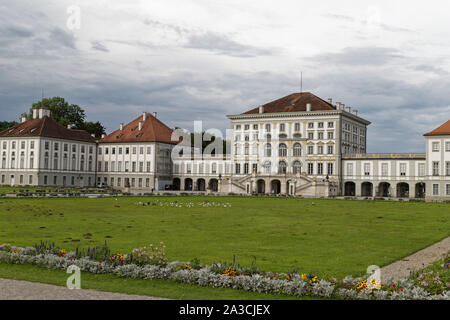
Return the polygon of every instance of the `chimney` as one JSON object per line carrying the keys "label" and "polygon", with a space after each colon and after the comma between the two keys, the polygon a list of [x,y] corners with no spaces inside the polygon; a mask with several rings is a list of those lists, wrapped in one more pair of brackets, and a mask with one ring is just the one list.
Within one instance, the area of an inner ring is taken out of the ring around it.
{"label": "chimney", "polygon": [[351,108],[350,107],[346,107],[345,110],[346,112],[350,113],[351,112]]}
{"label": "chimney", "polygon": [[23,123],[27,121],[27,116],[25,115],[24,114],[21,118],[21,123]]}
{"label": "chimney", "polygon": [[146,112],[143,112],[143,121],[146,121],[147,116]]}
{"label": "chimney", "polygon": [[354,109],[352,113],[356,116],[358,115],[358,110],[356,110]]}
{"label": "chimney", "polygon": [[336,109],[338,110],[342,110],[341,107],[341,102],[336,102]]}
{"label": "chimney", "polygon": [[138,130],[141,131],[142,129],[142,122],[140,121],[138,126]]}
{"label": "chimney", "polygon": [[157,118],[157,112],[153,112],[153,117]]}
{"label": "chimney", "polygon": [[38,118],[38,114],[37,109],[33,109],[33,119],[37,119]]}
{"label": "chimney", "polygon": [[120,131],[124,130],[123,129],[123,123],[120,123]]}
{"label": "chimney", "polygon": [[311,104],[309,103],[307,103],[306,107],[306,111],[309,112],[311,111]]}
{"label": "chimney", "polygon": [[264,106],[259,106],[259,113],[262,114],[264,113]]}
{"label": "chimney", "polygon": [[331,104],[332,104],[332,98],[328,98],[328,103]]}

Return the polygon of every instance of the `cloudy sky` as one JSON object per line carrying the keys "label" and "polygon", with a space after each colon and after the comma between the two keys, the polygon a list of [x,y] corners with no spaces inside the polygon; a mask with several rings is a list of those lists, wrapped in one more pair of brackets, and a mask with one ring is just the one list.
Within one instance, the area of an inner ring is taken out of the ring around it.
{"label": "cloudy sky", "polygon": [[90,121],[101,121],[110,133],[121,123],[135,119],[142,111],[158,112],[158,117],[171,127],[178,126],[192,129],[192,120],[203,120],[205,128],[227,129],[230,124],[225,115],[240,113],[291,93],[300,91],[300,72],[303,71],[303,90],[312,92],[323,99],[332,98],[358,110],[360,115],[369,121],[368,152],[424,152],[424,134],[450,119],[450,30],[448,23],[450,8],[448,1],[436,0],[430,2],[398,0],[394,1],[336,0],[307,1],[297,0],[142,0],[112,1],[66,0],[0,1],[0,120],[17,120],[20,114],[41,98],[43,88],[45,97],[61,96],[85,109]]}

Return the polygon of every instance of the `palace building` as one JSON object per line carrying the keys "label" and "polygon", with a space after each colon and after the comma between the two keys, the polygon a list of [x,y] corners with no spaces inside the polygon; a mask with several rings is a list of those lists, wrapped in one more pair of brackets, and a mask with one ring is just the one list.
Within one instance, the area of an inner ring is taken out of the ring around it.
{"label": "palace building", "polygon": [[126,125],[120,124],[119,129],[97,141],[86,132],[64,127],[52,120],[49,111],[44,109],[33,109],[33,119],[22,119],[21,123],[0,132],[0,151],[2,158],[0,170],[1,185],[16,186],[38,186],[81,187],[101,185],[136,193],[146,193],[152,191],[233,194],[278,194],[311,197],[329,197],[342,196],[371,198],[375,197],[435,200],[450,200],[450,121],[425,135],[425,153],[367,154],[367,128],[371,123],[360,116],[357,111],[339,102],[333,103],[332,99],[324,100],[308,92],[292,94],[236,115],[227,115],[231,123],[232,134],[229,153],[204,152],[185,143],[180,146],[178,135],[157,118],[157,114],[144,113]]}

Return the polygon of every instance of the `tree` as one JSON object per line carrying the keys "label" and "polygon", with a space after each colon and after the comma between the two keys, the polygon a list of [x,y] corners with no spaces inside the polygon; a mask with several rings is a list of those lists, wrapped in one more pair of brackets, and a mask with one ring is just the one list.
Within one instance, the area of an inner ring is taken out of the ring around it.
{"label": "tree", "polygon": [[105,129],[101,123],[97,121],[98,122],[85,122],[81,127],[77,127],[77,129],[85,130],[91,134],[94,134],[96,138],[101,138],[102,135],[106,133]]}
{"label": "tree", "polygon": [[66,102],[64,98],[60,97],[54,97],[52,98],[44,98],[40,101],[33,103],[32,107],[30,110],[30,119],[31,117],[33,108],[45,107],[49,109],[51,113],[51,118],[59,123],[64,126],[71,125],[75,129],[84,130],[91,134],[95,134],[96,137],[99,138],[105,133],[105,129],[100,122],[87,122],[85,112],[82,108],[75,104],[70,104]]}
{"label": "tree", "polygon": [[54,97],[52,98],[44,98],[40,101],[36,103],[33,103],[32,107],[30,110],[30,117],[32,114],[32,108],[38,108],[45,107],[49,109],[51,113],[51,117],[56,121],[65,126],[70,125],[78,128],[82,127],[85,121],[86,117],[84,110],[77,105],[66,102],[64,98],[60,97]]}
{"label": "tree", "polygon": [[17,122],[15,121],[10,121],[12,122],[6,121],[0,121],[0,131],[2,131],[11,127],[17,124]]}

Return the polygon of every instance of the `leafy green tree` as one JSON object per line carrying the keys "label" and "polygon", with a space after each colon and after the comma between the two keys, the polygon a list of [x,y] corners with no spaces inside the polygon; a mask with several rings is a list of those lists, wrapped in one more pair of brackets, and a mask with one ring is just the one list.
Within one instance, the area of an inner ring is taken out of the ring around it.
{"label": "leafy green tree", "polygon": [[0,131],[2,131],[13,126],[18,123],[15,121],[0,121]]}
{"label": "leafy green tree", "polygon": [[53,119],[63,125],[66,126],[70,124],[75,127],[79,128],[83,126],[86,118],[85,111],[76,104],[70,104],[66,102],[64,98],[60,97],[54,97],[52,98],[44,98],[40,101],[33,104],[30,110],[30,117],[32,114],[32,109],[45,107],[50,110],[52,119]]}
{"label": "leafy green tree", "polygon": [[91,134],[95,134],[96,137],[99,138],[105,133],[105,129],[100,122],[87,122],[85,112],[82,108],[75,104],[69,104],[64,98],[60,97],[54,97],[52,98],[44,98],[40,101],[33,103],[29,116],[31,119],[32,113],[34,108],[38,108],[45,107],[50,110],[51,114],[51,118],[64,126],[71,125],[75,129],[84,130]]}

